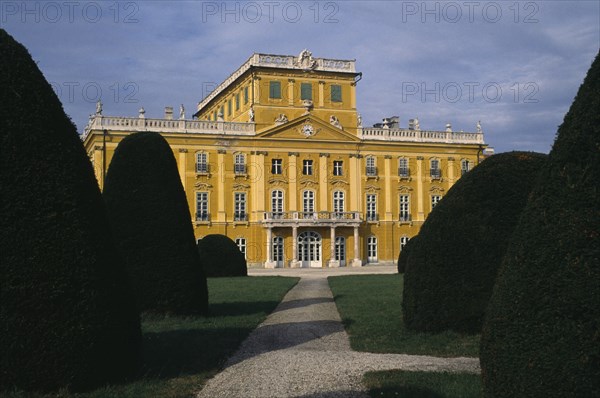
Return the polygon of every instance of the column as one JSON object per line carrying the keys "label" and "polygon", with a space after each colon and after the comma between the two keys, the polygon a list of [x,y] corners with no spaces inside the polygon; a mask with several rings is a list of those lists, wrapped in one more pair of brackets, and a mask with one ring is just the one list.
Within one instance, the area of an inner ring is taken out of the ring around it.
{"label": "column", "polygon": [[293,79],[289,79],[288,82],[288,104],[290,105],[294,105],[294,86],[295,80]]}
{"label": "column", "polygon": [[354,226],[354,259],[352,263],[353,268],[354,267],[360,267],[362,266],[362,262],[359,256],[360,256],[359,249],[359,231],[358,226]]}
{"label": "column", "polygon": [[329,209],[328,202],[329,204],[330,199],[328,196],[328,163],[329,153],[320,153],[319,162],[319,175],[318,173],[319,181],[319,205],[316,211],[331,211],[334,209]]}
{"label": "column", "polygon": [[324,108],[324,91],[325,81],[319,81],[319,93],[318,106],[322,108],[323,106]]}
{"label": "column", "polygon": [[275,268],[277,264],[273,261],[272,252],[272,228],[269,226],[267,229],[267,242],[266,240],[267,248],[266,253],[267,253],[265,265],[265,268]]}
{"label": "column", "polygon": [[350,86],[351,86],[350,99],[351,103],[350,104],[351,109],[356,109],[356,82],[352,82]]}
{"label": "column", "polygon": [[[455,180],[455,158],[453,157],[448,157],[448,166],[447,170],[448,179],[447,177],[448,183],[448,189],[452,186]],[[442,173],[442,177],[444,176]]]}
{"label": "column", "polygon": [[231,193],[225,190],[225,150],[218,150],[217,161],[215,167],[217,175],[217,183],[218,201],[217,222],[224,223],[226,222],[226,210],[225,205],[227,201],[226,195]]}
{"label": "column", "polygon": [[330,256],[329,267],[339,267],[340,265],[339,261],[335,259],[335,241],[336,239],[335,226],[331,226],[330,229],[330,233],[331,247]]}
{"label": "column", "polygon": [[418,155],[417,160],[417,168],[416,172],[417,186],[417,221],[424,221],[424,214],[423,191],[423,157]]}
{"label": "column", "polygon": [[359,206],[359,196],[362,195],[360,188],[360,171],[359,169],[360,165],[359,158],[360,155],[350,154],[349,159],[349,180],[350,184],[349,193],[349,199],[350,204],[349,211],[360,211]]}
{"label": "column", "polygon": [[102,191],[104,182],[103,180],[103,176],[106,170],[103,172],[104,165],[102,164],[103,160],[103,145],[94,145],[93,160],[94,170],[100,188]]}
{"label": "column", "polygon": [[384,193],[385,199],[385,216],[384,221],[393,221],[392,208],[392,203],[391,180],[392,171],[391,166],[391,159],[392,159],[391,155],[385,155],[384,160],[384,185],[385,189]]}
{"label": "column", "polygon": [[300,267],[301,264],[298,260],[297,239],[297,226],[294,225],[292,228],[292,241],[293,249],[292,247],[293,257],[290,264],[291,269],[292,268],[296,268]]}
{"label": "column", "polygon": [[178,166],[180,177],[184,191],[187,193],[186,186],[186,170],[187,162],[186,162],[188,150],[184,148],[180,148],[179,151],[179,162]]}

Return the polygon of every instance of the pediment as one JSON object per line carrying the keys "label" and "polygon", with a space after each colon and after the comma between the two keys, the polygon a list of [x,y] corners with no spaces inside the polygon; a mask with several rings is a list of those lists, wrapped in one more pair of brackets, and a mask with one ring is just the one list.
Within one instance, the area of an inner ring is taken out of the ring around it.
{"label": "pediment", "polygon": [[283,124],[276,125],[269,129],[262,132],[255,137],[261,139],[304,140],[327,141],[334,141],[359,142],[359,138],[318,118],[309,115],[305,115]]}

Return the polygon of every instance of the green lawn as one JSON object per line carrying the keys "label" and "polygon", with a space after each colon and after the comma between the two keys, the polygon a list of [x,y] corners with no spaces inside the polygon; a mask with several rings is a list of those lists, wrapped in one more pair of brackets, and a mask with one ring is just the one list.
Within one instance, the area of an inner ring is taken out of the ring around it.
{"label": "green lawn", "polygon": [[465,398],[480,398],[482,390],[482,383],[479,375],[460,373],[459,374],[449,373],[413,372],[401,371],[386,371],[384,372],[370,372],[366,374],[363,380],[369,391],[369,395],[373,398]]}
{"label": "green lawn", "polygon": [[463,335],[452,332],[447,332],[436,334],[417,333],[405,329],[402,319],[401,305],[403,282],[403,276],[398,274],[392,275],[357,275],[330,277],[328,279],[337,307],[350,338],[351,345],[354,350],[359,351],[386,353],[401,353],[447,357],[464,356],[478,357],[480,335]]}
{"label": "green lawn", "polygon": [[166,317],[146,316],[142,318],[142,325],[144,344],[143,368],[139,380],[127,384],[107,387],[85,394],[70,394],[62,392],[45,396],[19,392],[0,394],[4,397],[18,398],[41,397],[95,398],[184,397],[191,397],[200,390],[205,381],[217,372],[227,358],[238,348],[240,344],[266,317],[279,303],[287,291],[295,285],[299,278],[290,278],[274,276],[259,277],[208,278],[211,317]]}

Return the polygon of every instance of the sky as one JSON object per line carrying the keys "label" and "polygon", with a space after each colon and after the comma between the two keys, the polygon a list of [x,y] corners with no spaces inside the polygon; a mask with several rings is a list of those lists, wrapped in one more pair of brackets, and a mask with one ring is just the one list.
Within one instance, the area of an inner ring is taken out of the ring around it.
{"label": "sky", "polygon": [[409,119],[418,117],[423,130],[444,130],[446,123],[451,123],[454,131],[475,131],[480,120],[486,143],[498,152],[517,150],[549,152],[559,126],[600,47],[600,1],[226,1],[4,1],[0,3],[0,26],[27,48],[62,102],[65,110],[82,133],[100,98],[104,115],[136,117],[141,106],[149,118],[163,118],[165,106],[173,106],[177,115],[180,103],[184,105],[188,119],[193,114],[199,101],[255,53],[297,55],[304,49],[310,50],[315,58],[356,59],[356,69],[363,74],[357,86],[357,107],[365,126],[380,122],[383,117],[400,116],[400,127],[407,127]]}

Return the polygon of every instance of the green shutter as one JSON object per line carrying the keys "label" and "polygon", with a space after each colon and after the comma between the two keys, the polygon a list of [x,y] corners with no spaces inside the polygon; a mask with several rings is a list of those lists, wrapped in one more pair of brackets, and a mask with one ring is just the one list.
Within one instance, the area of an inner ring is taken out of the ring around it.
{"label": "green shutter", "polygon": [[334,102],[342,102],[342,93],[341,86],[339,85],[331,85],[331,101]]}
{"label": "green shutter", "polygon": [[249,91],[247,85],[244,89],[244,104],[247,104],[248,103],[249,95]]}
{"label": "green shutter", "polygon": [[281,97],[281,83],[278,81],[272,81],[271,80],[270,85],[269,97],[275,99],[280,99]]}
{"label": "green shutter", "polygon": [[238,94],[240,93],[236,94],[235,99],[235,109],[237,112],[240,108],[240,94]]}
{"label": "green shutter", "polygon": [[232,102],[230,98],[228,101],[228,115],[229,117],[232,113]]}
{"label": "green shutter", "polygon": [[312,84],[308,83],[301,83],[301,100],[312,100]]}

